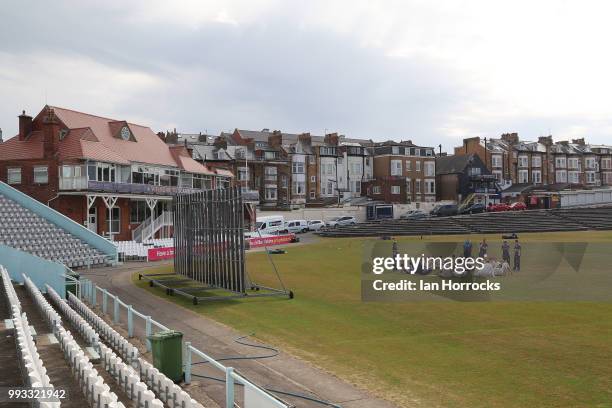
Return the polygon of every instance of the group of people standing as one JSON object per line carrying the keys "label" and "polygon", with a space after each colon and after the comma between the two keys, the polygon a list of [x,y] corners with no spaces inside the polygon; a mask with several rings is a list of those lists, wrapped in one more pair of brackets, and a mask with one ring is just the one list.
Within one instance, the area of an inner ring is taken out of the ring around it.
{"label": "group of people standing", "polygon": [[[521,246],[518,239],[516,239],[514,245],[514,260],[513,271],[520,271],[521,261]],[[510,252],[511,247],[507,240],[504,240],[501,247],[502,251],[502,260],[510,266],[511,265]],[[478,244],[478,258],[488,258],[488,250],[489,246],[485,238]],[[466,239],[463,245],[463,255],[465,258],[472,257],[473,246],[471,240]]]}

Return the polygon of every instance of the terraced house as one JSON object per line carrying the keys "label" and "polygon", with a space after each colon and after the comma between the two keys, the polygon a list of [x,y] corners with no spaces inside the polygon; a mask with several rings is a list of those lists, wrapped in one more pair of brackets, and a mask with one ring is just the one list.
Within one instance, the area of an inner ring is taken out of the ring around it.
{"label": "terraced house", "polygon": [[184,146],[168,146],[150,128],[123,120],[111,119],[59,107],[45,106],[35,118],[23,113],[19,117],[19,134],[0,145],[0,179],[68,216],[72,219],[99,234],[115,240],[142,240],[157,236],[163,231],[167,232],[172,227],[171,206],[172,195],[182,191],[194,191],[213,188],[224,188],[230,185],[232,173],[226,170],[209,168],[195,161]]}
{"label": "terraced house", "polygon": [[565,141],[554,142],[551,136],[538,137],[538,141],[521,141],[516,133],[503,134],[500,138],[484,138],[476,137],[464,139],[463,145],[455,148],[455,154],[477,154],[485,164],[488,169],[496,176],[499,184],[504,189],[514,186],[531,186],[546,185],[561,188],[565,186],[586,187],[593,187],[612,184],[612,147],[603,145],[590,145],[585,142],[584,138]]}
{"label": "terraced house", "polygon": [[374,166],[373,173],[374,179],[364,184],[369,198],[391,203],[411,203],[432,202],[436,201],[436,174],[435,151],[433,147],[416,146],[411,141],[401,142],[386,141],[379,143],[373,143],[370,147],[373,157]]}
{"label": "terraced house", "polygon": [[167,142],[185,145],[194,159],[203,163],[212,168],[222,168],[232,170],[237,175],[235,182],[241,187],[244,197],[250,202],[261,207],[278,208],[313,206],[333,204],[361,196],[361,184],[373,178],[373,163],[370,150],[366,147],[372,143],[370,140],[350,139],[336,133],[331,133],[324,136],[317,136],[306,133],[297,134],[265,129],[258,131],[236,129],[233,133],[223,132],[217,137],[206,135],[191,135],[181,134],[176,137],[165,137]]}

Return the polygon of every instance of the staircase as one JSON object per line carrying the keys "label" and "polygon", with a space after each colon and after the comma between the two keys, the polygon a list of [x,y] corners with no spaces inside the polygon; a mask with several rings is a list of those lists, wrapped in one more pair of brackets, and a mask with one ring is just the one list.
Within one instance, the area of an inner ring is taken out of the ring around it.
{"label": "staircase", "polygon": [[470,193],[462,202],[459,206],[459,210],[466,208],[471,205],[475,197],[475,195],[474,193]]}
{"label": "staircase", "polygon": [[133,230],[132,235],[133,240],[140,243],[149,239],[153,239],[158,231],[164,227],[169,227],[173,226],[173,211],[164,211],[156,218],[150,217],[141,223],[138,227]]}

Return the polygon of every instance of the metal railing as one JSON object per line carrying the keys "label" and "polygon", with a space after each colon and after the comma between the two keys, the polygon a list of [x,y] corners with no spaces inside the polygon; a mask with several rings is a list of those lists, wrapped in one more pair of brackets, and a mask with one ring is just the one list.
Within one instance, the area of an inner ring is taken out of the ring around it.
{"label": "metal railing", "polygon": [[173,225],[173,211],[163,211],[158,217],[154,219],[151,216],[144,221],[137,227],[133,230],[132,235],[132,239],[137,242],[142,242],[148,239],[154,238],[155,233],[161,229],[161,228]]}
{"label": "metal railing", "polygon": [[[225,408],[235,408],[235,384],[243,386],[245,395],[257,395],[257,402],[253,406],[260,408],[289,408],[290,406],[263,388],[250,381],[239,373],[232,367],[225,366],[207,354],[191,345],[191,343],[183,341],[183,365],[186,384],[190,384],[192,375],[192,356],[196,355],[209,363],[224,374],[225,382],[226,400]],[[153,319],[151,315],[146,315],[137,311],[133,307],[120,300],[118,296],[111,293],[107,290],[98,286],[88,279],[81,279],[79,283],[80,289],[78,294],[82,301],[86,301],[94,307],[98,305],[98,292],[102,297],[101,309],[103,313],[111,316],[114,324],[121,324],[121,307],[126,309],[126,320],[129,338],[133,338],[135,325],[134,316],[141,319],[145,329],[145,342],[147,351],[151,351],[151,344],[148,339],[154,332],[154,327],[159,331],[165,331],[170,329]],[[112,314],[108,312],[112,301]],[[251,408],[247,401],[243,407]]]}

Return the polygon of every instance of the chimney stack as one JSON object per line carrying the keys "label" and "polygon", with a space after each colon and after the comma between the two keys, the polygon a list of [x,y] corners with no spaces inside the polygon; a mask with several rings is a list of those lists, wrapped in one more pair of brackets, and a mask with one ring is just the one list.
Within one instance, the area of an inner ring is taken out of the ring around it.
{"label": "chimney stack", "polygon": [[23,141],[31,133],[32,129],[32,117],[28,115],[26,115],[25,110],[23,110],[21,115],[19,115],[19,140]]}
{"label": "chimney stack", "polygon": [[553,144],[552,135],[548,135],[550,136],[541,136],[538,138],[538,142],[546,146],[550,146]]}
{"label": "chimney stack", "polygon": [[585,144],[585,140],[584,138],[580,138],[578,139],[572,139],[572,143],[575,144],[582,146],[586,145]]}
{"label": "chimney stack", "polygon": [[272,134],[268,136],[268,143],[271,147],[278,148],[282,145],[282,132],[279,130],[274,130]]}
{"label": "chimney stack", "polygon": [[325,134],[324,138],[324,142],[329,145],[337,146],[339,143],[339,138],[338,134],[334,132],[334,133]]}
{"label": "chimney stack", "polygon": [[518,144],[519,140],[518,133],[507,133],[501,135],[502,140],[503,140],[512,145]]}
{"label": "chimney stack", "polygon": [[59,143],[60,122],[55,113],[53,108],[47,106],[45,116],[43,120],[44,130],[44,144],[45,156],[48,157],[52,155],[55,151]]}

